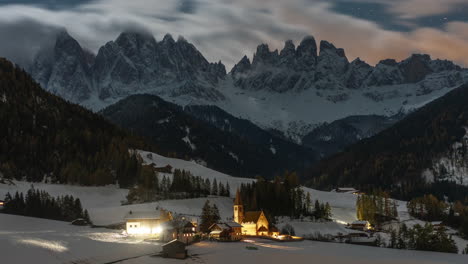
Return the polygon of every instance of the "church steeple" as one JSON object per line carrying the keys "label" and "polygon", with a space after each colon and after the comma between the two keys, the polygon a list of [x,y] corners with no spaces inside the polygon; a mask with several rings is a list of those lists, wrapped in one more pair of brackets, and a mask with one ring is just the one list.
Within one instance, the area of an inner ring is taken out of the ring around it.
{"label": "church steeple", "polygon": [[236,195],[234,203],[234,221],[240,224],[241,224],[244,218],[244,210],[241,198],[239,188],[236,192]]}
{"label": "church steeple", "polygon": [[241,200],[239,188],[238,190],[237,188],[235,200],[234,203],[234,205],[243,205]]}

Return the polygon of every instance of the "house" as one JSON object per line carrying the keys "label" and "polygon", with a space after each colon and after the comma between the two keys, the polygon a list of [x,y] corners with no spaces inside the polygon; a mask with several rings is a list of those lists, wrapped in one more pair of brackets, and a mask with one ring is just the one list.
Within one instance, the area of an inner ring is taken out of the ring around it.
{"label": "house", "polygon": [[148,211],[136,212],[130,211],[125,217],[126,226],[126,230],[127,234],[132,235],[137,235],[150,236],[154,237],[161,238],[167,237],[167,232],[171,230],[172,228],[169,222],[173,220],[172,215],[168,212],[164,210],[156,211]]}
{"label": "house", "polygon": [[356,230],[364,231],[371,230],[372,228],[371,224],[367,221],[355,221],[351,224],[350,228]]}
{"label": "house", "polygon": [[443,225],[442,221],[436,221],[429,223],[434,227],[432,228],[436,231],[441,231],[445,230],[445,226]]}
{"label": "house", "polygon": [[269,233],[269,223],[263,211],[250,211],[244,212],[244,208],[241,200],[239,191],[237,191],[235,200],[234,205],[234,222],[238,223],[238,224],[242,225],[242,234],[252,236],[267,236]]}
{"label": "house", "polygon": [[222,241],[240,241],[242,238],[242,225],[239,224],[235,222],[228,222],[224,223],[218,223],[214,224],[209,228],[210,232],[210,238]]}
{"label": "house", "polygon": [[5,204],[3,200],[0,200],[0,210],[2,210],[3,209]]}
{"label": "house", "polygon": [[184,226],[181,233],[178,234],[178,240],[186,243],[187,245],[193,242],[196,234],[196,226],[191,222],[187,222]]}
{"label": "house", "polygon": [[162,246],[162,256],[166,258],[185,259],[187,256],[187,250],[185,249],[186,245],[182,242],[176,239],[173,240],[163,245]]}
{"label": "house", "polygon": [[362,193],[360,191],[355,189],[356,188],[348,187],[341,187],[343,188],[338,188],[333,190],[332,192],[343,193],[355,194],[357,195]]}
{"label": "house", "polygon": [[279,230],[275,227],[271,227],[269,232],[269,236],[276,237],[280,236],[279,235]]}

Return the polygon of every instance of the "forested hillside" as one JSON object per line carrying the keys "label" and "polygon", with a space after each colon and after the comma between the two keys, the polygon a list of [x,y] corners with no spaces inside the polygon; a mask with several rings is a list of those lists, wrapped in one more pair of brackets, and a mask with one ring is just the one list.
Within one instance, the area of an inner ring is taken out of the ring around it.
{"label": "forested hillside", "polygon": [[466,187],[458,185],[449,179],[442,179],[430,174],[423,176],[423,172],[432,166],[433,162],[446,154],[456,142],[459,146],[460,155],[466,158],[466,146],[462,144],[468,125],[468,85],[464,85],[413,113],[403,120],[374,137],[366,139],[342,152],[320,162],[308,174],[310,186],[325,188],[349,185],[366,190],[378,187],[388,191],[401,198],[408,198],[420,196],[426,193],[432,193],[441,197],[446,194],[449,198],[464,200],[468,194]]}
{"label": "forested hillside", "polygon": [[1,125],[0,134],[0,176],[19,179],[24,178],[30,181],[42,181],[46,176],[49,181],[64,183],[73,183],[89,185],[101,185],[113,183],[117,181],[122,185],[126,186],[133,182],[139,172],[140,165],[136,157],[129,155],[129,148],[149,148],[140,139],[130,136],[124,131],[111,124],[103,118],[77,105],[70,104],[62,99],[43,90],[28,74],[5,59],[0,59],[0,121]]}
{"label": "forested hillside", "polygon": [[167,156],[190,160],[195,160],[213,169],[239,177],[254,177],[259,175],[268,178],[281,174],[288,170],[297,171],[300,175],[316,160],[313,151],[277,138],[270,143],[259,140],[253,140],[256,136],[241,136],[242,132],[222,130],[209,123],[198,119],[183,110],[180,106],[164,101],[160,97],[152,95],[133,95],[99,112],[105,117],[114,123],[138,135],[143,136],[158,147],[158,153]]}

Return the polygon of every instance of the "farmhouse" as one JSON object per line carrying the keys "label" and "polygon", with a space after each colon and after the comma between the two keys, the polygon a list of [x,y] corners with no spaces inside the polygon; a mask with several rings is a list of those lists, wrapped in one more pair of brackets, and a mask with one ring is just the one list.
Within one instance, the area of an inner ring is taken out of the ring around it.
{"label": "farmhouse", "polygon": [[434,230],[438,231],[441,230],[445,230],[445,227],[441,221],[433,221],[435,222],[431,222],[432,227],[433,225]]}
{"label": "farmhouse", "polygon": [[240,241],[242,238],[242,225],[239,224],[235,222],[228,222],[224,223],[218,223],[214,224],[209,228],[210,232],[210,237],[221,241]]}
{"label": "farmhouse", "polygon": [[138,235],[151,236],[161,238],[167,237],[169,231],[172,231],[169,222],[173,220],[171,213],[164,210],[156,211],[135,212],[131,211],[125,216],[127,234],[132,235]]}
{"label": "farmhouse", "polygon": [[236,194],[234,205],[234,221],[242,226],[242,234],[252,236],[267,236],[269,233],[269,223],[263,211],[250,211],[244,212],[244,208],[241,200],[239,190]]}
{"label": "farmhouse", "polygon": [[351,224],[351,229],[363,231],[371,230],[372,229],[371,224],[367,221],[356,221]]}
{"label": "farmhouse", "polygon": [[187,245],[193,242],[195,238],[196,232],[196,226],[191,222],[187,222],[184,226],[181,233],[178,234],[178,240],[185,242]]}

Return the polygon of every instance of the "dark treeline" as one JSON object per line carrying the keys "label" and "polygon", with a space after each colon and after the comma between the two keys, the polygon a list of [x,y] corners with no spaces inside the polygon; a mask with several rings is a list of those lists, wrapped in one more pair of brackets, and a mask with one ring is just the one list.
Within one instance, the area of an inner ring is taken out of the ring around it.
{"label": "dark treeline", "polygon": [[431,251],[453,253],[458,253],[458,249],[455,242],[443,229],[435,230],[433,226],[429,224],[422,226],[418,224],[412,228],[408,228],[404,223],[400,228],[398,232],[394,230],[391,231],[390,240],[387,246],[390,248],[407,249],[416,250]]}
{"label": "dark treeline", "polygon": [[288,216],[296,218],[302,216],[314,216],[318,218],[328,219],[331,218],[331,207],[327,204],[322,204],[317,200],[313,206],[312,201],[309,193],[304,193],[303,189],[299,187],[299,182],[296,174],[287,172],[283,178],[277,177],[272,181],[268,181],[258,177],[257,181],[250,184],[242,184],[240,188],[240,196],[246,211],[264,210],[270,220],[276,216]]}
{"label": "dark treeline", "polygon": [[0,122],[4,129],[0,129],[0,170],[6,178],[26,179],[30,181],[42,181],[45,175],[51,182],[64,183],[71,183],[87,185],[103,185],[117,182],[123,187],[132,186],[138,176],[139,164],[136,157],[129,154],[129,149],[152,149],[140,139],[111,124],[102,117],[80,106],[71,104],[60,98],[45,91],[23,70],[4,59],[0,59]]}
{"label": "dark treeline", "polygon": [[364,220],[368,221],[373,225],[379,225],[386,221],[398,218],[397,206],[396,202],[392,199],[388,193],[381,191],[377,191],[373,193],[368,195],[359,195],[356,202],[356,206],[357,218],[360,220]]}
{"label": "dark treeline", "polygon": [[42,218],[64,221],[72,221],[81,218],[85,219],[88,223],[91,223],[87,209],[83,210],[80,200],[69,195],[54,197],[50,196],[47,192],[43,191],[37,190],[32,187],[26,194],[25,196],[21,193],[16,192],[14,196],[9,193],[6,194],[5,199],[5,204],[3,213]]}
{"label": "dark treeline", "polygon": [[422,197],[415,198],[408,202],[408,212],[414,217],[427,221],[441,221],[445,224],[453,228],[457,229],[462,237],[468,238],[468,207],[459,201],[450,204],[443,201],[439,200],[433,195],[426,195]]}
{"label": "dark treeline", "polygon": [[172,180],[164,175],[161,177],[157,171],[151,166],[143,166],[139,177],[137,186],[131,189],[130,190],[127,199],[129,203],[147,202],[168,199],[186,199],[191,198],[206,197],[209,195],[223,196],[230,197],[230,188],[229,183],[224,184],[220,182],[218,183],[215,178],[212,183],[209,179],[204,179],[199,176],[194,176],[191,172],[183,170],[174,170],[173,176]]}

